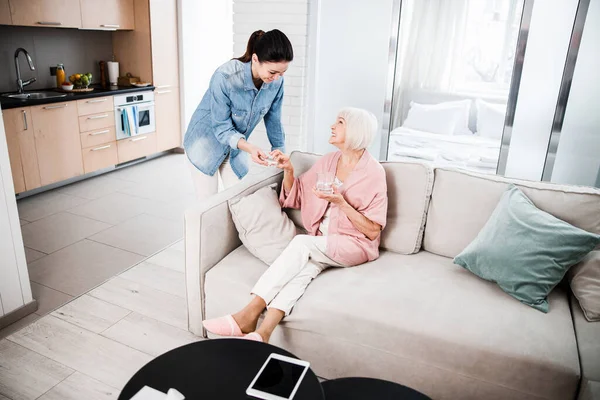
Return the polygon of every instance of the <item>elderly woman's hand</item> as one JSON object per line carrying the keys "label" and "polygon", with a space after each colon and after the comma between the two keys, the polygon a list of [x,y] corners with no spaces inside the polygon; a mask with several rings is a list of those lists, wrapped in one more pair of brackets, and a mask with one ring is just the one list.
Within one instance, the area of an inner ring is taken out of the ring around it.
{"label": "elderly woman's hand", "polygon": [[275,150],[270,153],[270,155],[277,163],[276,167],[285,170],[289,172],[293,172],[293,167],[289,157],[279,150]]}
{"label": "elderly woman's hand", "polygon": [[330,194],[319,191],[314,188],[313,189],[313,193],[319,198],[327,201],[339,207],[340,207],[346,203],[346,201],[342,194],[338,191],[337,187],[334,184],[333,189],[334,190],[333,194]]}

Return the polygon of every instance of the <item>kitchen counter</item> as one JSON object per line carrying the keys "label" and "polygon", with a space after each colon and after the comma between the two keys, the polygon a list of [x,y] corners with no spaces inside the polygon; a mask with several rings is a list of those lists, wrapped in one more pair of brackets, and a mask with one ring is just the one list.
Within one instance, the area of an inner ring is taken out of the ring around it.
{"label": "kitchen counter", "polygon": [[[133,92],[152,91],[156,88],[153,86],[149,86],[141,88],[135,87],[124,87],[122,86],[105,89],[98,85],[92,85],[95,91],[83,93],[69,93],[64,97],[57,97],[41,99],[29,99],[23,100],[0,96],[0,109],[8,109],[40,105],[91,98],[116,95]],[[55,89],[47,89],[45,90],[36,90],[30,92],[59,92]]]}

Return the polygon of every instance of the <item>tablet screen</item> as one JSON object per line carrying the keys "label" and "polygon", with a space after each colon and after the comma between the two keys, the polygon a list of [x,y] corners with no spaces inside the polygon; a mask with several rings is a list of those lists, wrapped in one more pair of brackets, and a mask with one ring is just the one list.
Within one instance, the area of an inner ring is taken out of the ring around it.
{"label": "tablet screen", "polygon": [[267,393],[285,398],[289,398],[301,377],[305,367],[303,366],[272,358],[271,358],[252,387],[252,389],[258,390]]}

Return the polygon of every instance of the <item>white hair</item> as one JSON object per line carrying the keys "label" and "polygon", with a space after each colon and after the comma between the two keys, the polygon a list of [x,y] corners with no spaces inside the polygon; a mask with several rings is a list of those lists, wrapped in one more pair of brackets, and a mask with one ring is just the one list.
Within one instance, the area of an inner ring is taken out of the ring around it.
{"label": "white hair", "polygon": [[338,114],[338,118],[344,118],[346,125],[346,133],[345,144],[346,148],[353,150],[360,150],[368,148],[375,137],[378,126],[377,119],[373,113],[363,109],[351,107],[347,107],[340,110]]}

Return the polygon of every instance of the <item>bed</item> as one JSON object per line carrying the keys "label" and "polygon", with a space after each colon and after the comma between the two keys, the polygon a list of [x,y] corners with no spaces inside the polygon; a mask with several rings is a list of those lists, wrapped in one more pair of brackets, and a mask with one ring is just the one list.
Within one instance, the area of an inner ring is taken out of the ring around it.
{"label": "bed", "polygon": [[397,109],[394,125],[398,126],[390,132],[387,159],[391,161],[408,160],[417,160],[429,162],[435,167],[448,167],[464,169],[487,174],[496,174],[505,119],[506,103],[505,98],[494,98],[463,94],[447,93],[419,89],[404,92],[396,105]]}
{"label": "bed", "polygon": [[495,174],[499,155],[501,141],[473,134],[469,135],[443,135],[402,127],[394,129],[390,134],[388,157],[389,161],[417,160],[430,162],[435,167],[450,167],[464,169],[482,173]]}

